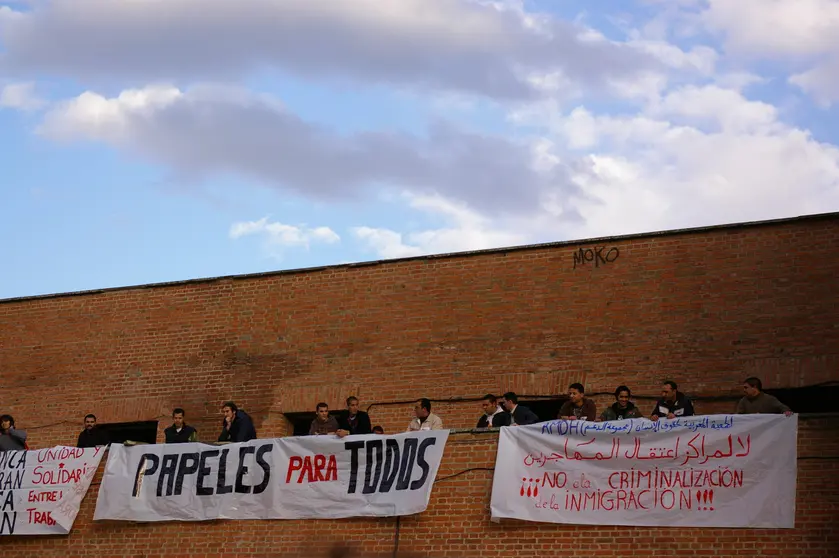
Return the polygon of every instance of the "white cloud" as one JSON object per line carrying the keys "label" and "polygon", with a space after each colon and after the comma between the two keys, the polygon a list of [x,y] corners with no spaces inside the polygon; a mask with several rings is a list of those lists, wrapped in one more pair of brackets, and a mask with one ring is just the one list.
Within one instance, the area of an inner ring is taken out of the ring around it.
{"label": "white cloud", "polygon": [[[839,101],[839,46],[837,52],[830,58],[807,71],[791,76],[790,82],[811,95],[822,106],[827,108]],[[839,27],[836,32],[839,33]]]}
{"label": "white cloud", "polygon": [[369,249],[373,250],[380,258],[387,259],[453,252],[485,249],[503,246],[512,246],[526,243],[530,237],[525,233],[495,228],[504,220],[494,221],[460,203],[454,202],[442,196],[417,196],[406,194],[411,208],[445,221],[445,226],[403,233],[388,229],[363,226],[353,228],[352,233]]}
{"label": "white cloud", "polygon": [[35,85],[32,81],[31,82],[15,83],[6,85],[0,88],[0,108],[8,108],[26,111],[37,110],[44,107],[46,103],[44,100],[38,97],[35,91]]}
{"label": "white cloud", "polygon": [[229,233],[230,238],[235,240],[247,236],[259,235],[265,237],[270,247],[300,247],[309,248],[312,243],[320,243],[331,244],[340,242],[340,236],[330,228],[324,226],[312,228],[302,225],[298,226],[286,224],[275,221],[269,221],[266,216],[256,221],[247,221],[234,223],[230,228]]}
{"label": "white cloud", "polygon": [[839,0],[708,0],[708,6],[701,16],[706,25],[725,34],[728,48],[737,52],[767,58],[778,56],[798,56],[824,53],[837,48],[836,38],[839,31]]}
{"label": "white cloud", "polygon": [[613,78],[628,77],[657,65],[655,59],[638,49],[592,36],[592,31],[556,18],[525,12],[512,3],[465,0],[360,0],[346,1],[324,0],[130,0],[50,0],[26,12],[0,11],[0,33],[5,51],[0,57],[0,72],[8,75],[44,73],[81,78],[140,81],[227,80],[245,76],[267,67],[279,68],[305,78],[319,77],[348,78],[361,82],[409,85],[421,89],[460,91],[503,99],[526,98],[539,93],[530,76],[557,73],[574,82],[597,86]]}
{"label": "white cloud", "polygon": [[586,152],[590,165],[578,165],[579,171],[572,178],[584,195],[567,203],[585,219],[572,232],[577,237],[771,218],[839,209],[839,148],[816,141],[805,131],[782,123],[774,106],[746,99],[739,93],[714,86],[700,87],[688,86],[674,90],[636,115],[598,115],[581,106],[565,115],[523,115],[533,124],[544,122],[546,132],[552,134],[557,145],[567,145]]}
{"label": "white cloud", "polygon": [[197,87],[184,92],[172,87],[155,86],[142,89],[125,91],[113,99],[91,92],[57,105],[46,114],[39,133],[63,141],[83,139],[104,142],[171,168],[184,179],[198,179],[215,174],[231,173],[314,197],[333,200],[361,197],[374,186],[407,189],[418,195],[439,193],[488,213],[533,211],[541,201],[573,187],[562,164],[548,169],[536,169],[534,147],[527,141],[515,141],[499,136],[461,131],[443,123],[432,125],[425,138],[400,133],[368,132],[342,136],[325,127],[308,123],[283,109],[277,101],[230,88]]}
{"label": "white cloud", "polygon": [[709,0],[707,8],[702,12],[700,18],[707,28],[724,34],[727,49],[730,53],[748,58],[768,60],[785,63],[801,69],[792,76],[789,81],[811,95],[823,106],[829,106],[839,99],[839,0]]}

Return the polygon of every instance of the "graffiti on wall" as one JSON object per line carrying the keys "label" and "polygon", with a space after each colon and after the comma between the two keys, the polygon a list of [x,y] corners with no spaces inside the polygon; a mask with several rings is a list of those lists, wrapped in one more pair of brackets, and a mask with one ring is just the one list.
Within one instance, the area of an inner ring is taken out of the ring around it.
{"label": "graffiti on wall", "polygon": [[597,268],[608,263],[611,263],[617,260],[620,254],[619,249],[615,247],[608,248],[604,246],[589,248],[580,248],[576,251],[572,253],[573,257],[573,270],[580,266],[590,264]]}

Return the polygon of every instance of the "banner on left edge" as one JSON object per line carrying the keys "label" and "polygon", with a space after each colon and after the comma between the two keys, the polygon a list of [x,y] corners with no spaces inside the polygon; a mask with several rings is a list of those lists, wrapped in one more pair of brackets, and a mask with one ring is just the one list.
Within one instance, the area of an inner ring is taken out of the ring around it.
{"label": "banner on left edge", "polygon": [[83,499],[89,488],[106,448],[81,448],[58,446],[53,448],[25,451],[10,451],[0,452],[0,535],[67,535],[71,530]]}
{"label": "banner on left edge", "polygon": [[448,436],[448,430],[415,432],[386,436],[375,435],[349,436],[342,439],[335,436],[320,436],[268,439],[218,446],[195,443],[111,448],[99,492],[94,520],[160,521],[198,521],[218,519],[272,519],[339,518],[365,516],[395,516],[419,513],[426,509]]}

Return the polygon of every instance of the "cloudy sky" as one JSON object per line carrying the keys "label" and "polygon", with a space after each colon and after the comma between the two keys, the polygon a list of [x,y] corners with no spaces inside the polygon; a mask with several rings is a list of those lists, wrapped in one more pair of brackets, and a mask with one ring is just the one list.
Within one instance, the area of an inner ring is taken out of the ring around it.
{"label": "cloudy sky", "polygon": [[839,0],[204,0],[0,0],[0,234],[0,298],[400,257],[839,211]]}

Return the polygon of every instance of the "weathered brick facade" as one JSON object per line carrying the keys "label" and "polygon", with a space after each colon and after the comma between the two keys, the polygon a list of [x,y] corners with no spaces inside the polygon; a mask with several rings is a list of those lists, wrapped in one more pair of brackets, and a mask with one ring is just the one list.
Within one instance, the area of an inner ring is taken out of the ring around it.
{"label": "weathered brick facade", "polygon": [[[563,393],[570,381],[582,381],[591,392],[610,392],[624,382],[639,396],[657,395],[660,380],[670,377],[695,398],[698,413],[729,411],[742,377],[758,374],[767,386],[791,388],[839,380],[839,213],[802,219],[434,257],[15,300],[0,301],[0,406],[29,431],[32,447],[74,443],[85,413],[94,411],[102,422],[160,419],[161,436],[173,406],[182,406],[204,440],[218,436],[220,402],[231,398],[253,415],[261,438],[289,433],[284,413],[311,411],[319,399],[341,408],[346,395],[356,394],[386,431],[403,430],[411,417],[411,400],[424,396],[441,401],[512,390],[537,397]],[[681,556],[839,556],[839,459],[839,420],[830,417],[802,417],[796,530],[665,529],[561,526],[510,521],[490,523],[488,509],[492,471],[478,469],[437,483],[428,512],[400,520],[399,548],[432,556],[662,555]],[[389,556],[394,544],[395,519],[134,525],[91,523],[96,487],[92,488],[70,537],[0,539],[4,557],[277,556],[319,556],[335,541],[352,541],[365,550]],[[451,436],[440,476],[493,465],[496,435],[465,433]],[[480,412],[473,401],[433,404],[449,428],[472,427]]]}

